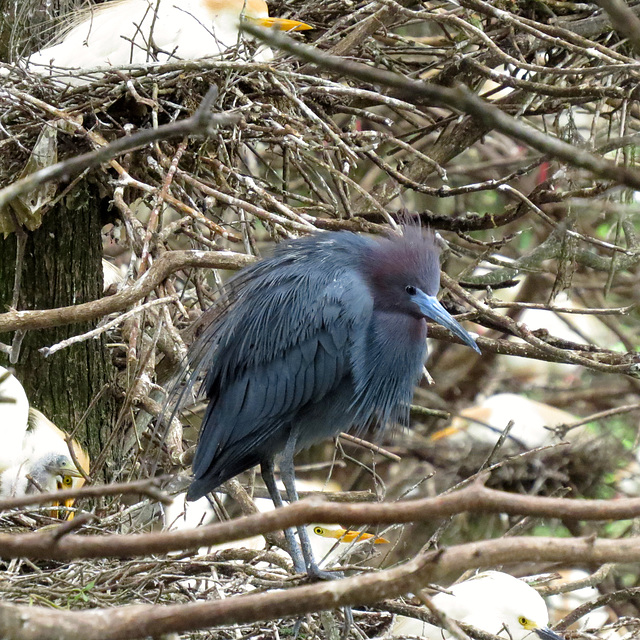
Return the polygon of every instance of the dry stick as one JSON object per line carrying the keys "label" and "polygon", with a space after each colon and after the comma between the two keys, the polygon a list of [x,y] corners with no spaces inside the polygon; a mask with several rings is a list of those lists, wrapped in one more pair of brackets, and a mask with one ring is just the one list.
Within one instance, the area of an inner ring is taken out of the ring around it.
{"label": "dry stick", "polygon": [[[589,348],[585,345],[579,345],[573,342],[569,348],[592,354],[598,358],[598,362],[583,364],[585,367],[610,373],[622,373],[635,377],[639,377],[638,356],[635,352],[626,353],[614,352],[609,350]],[[513,355],[521,357],[550,362],[572,362],[569,358],[555,355],[541,350],[536,347],[526,343],[520,343],[505,339],[493,339],[480,336],[476,340],[483,353],[494,353],[502,355]],[[448,330],[438,324],[428,324],[428,333],[430,337],[448,342],[461,343],[458,338],[453,336]]]}
{"label": "dry stick", "polygon": [[[534,357],[538,359],[550,359],[541,356],[544,354],[550,356],[552,361],[565,362],[581,365],[595,370],[613,373],[622,373],[636,377],[640,375],[640,363],[636,354],[623,354],[619,364],[612,365],[574,353],[555,346],[539,338],[523,324],[518,324],[507,316],[502,316],[496,313],[483,303],[469,294],[449,276],[441,272],[441,281],[444,286],[483,314],[484,318],[490,318],[494,323],[513,335],[524,340],[542,354]],[[484,347],[484,341],[480,337],[477,341],[480,347]],[[436,337],[436,331],[432,331],[432,336]],[[455,342],[459,341],[456,337]]]}
{"label": "dry stick", "polygon": [[483,126],[495,129],[552,157],[560,159],[573,166],[584,168],[597,176],[607,178],[635,189],[640,189],[640,173],[615,164],[579,148],[545,134],[519,121],[492,105],[486,103],[465,89],[453,89],[411,80],[394,73],[327,54],[315,48],[297,43],[289,37],[259,28],[244,22],[243,30],[270,45],[279,48],[316,65],[362,81],[393,88],[403,92],[402,98],[406,101],[442,105],[467,114],[479,120]]}
{"label": "dry stick", "polygon": [[17,311],[13,310],[0,315],[0,333],[21,329],[28,330],[46,328],[91,320],[123,310],[150,293],[171,274],[179,270],[192,267],[228,269],[239,269],[255,262],[255,257],[228,251],[208,252],[189,250],[187,251],[169,251],[160,256],[146,273],[131,286],[111,296],[77,305],[47,310]]}
{"label": "dry stick", "polygon": [[[139,266],[139,274],[142,275],[148,268],[151,262],[150,248],[152,237],[156,234],[159,216],[177,169],[179,162],[182,157],[187,146],[188,139],[185,138],[178,146],[178,148],[171,162],[161,188],[155,195],[154,200],[154,205],[150,213]],[[215,94],[217,97],[217,89]]]}
{"label": "dry stick", "polygon": [[[640,588],[636,587],[631,587],[608,593],[601,595],[593,600],[583,603],[564,616],[556,625],[556,629],[563,631],[578,620],[592,611],[600,607],[609,605],[613,602],[635,599],[640,593]],[[634,635],[632,637],[638,637]]]}
{"label": "dry stick", "polygon": [[0,500],[0,511],[38,504],[44,504],[54,501],[66,500],[70,498],[101,497],[109,495],[142,494],[166,504],[171,504],[172,499],[157,488],[162,478],[155,478],[125,483],[115,483],[107,485],[101,485],[85,486],[81,488],[45,493],[40,493],[22,497],[10,498]]}
{"label": "dry stick", "polygon": [[636,303],[623,307],[601,308],[589,308],[559,307],[542,303],[507,302],[491,299],[486,299],[485,304],[493,309],[498,308],[521,309],[539,309],[556,313],[584,315],[627,315],[640,305],[640,303]]}
{"label": "dry stick", "polygon": [[[322,582],[286,590],[240,596],[221,600],[180,605],[136,605],[89,611],[60,611],[49,608],[0,604],[0,637],[9,637],[15,640],[124,640],[184,632],[217,625],[246,624],[264,620],[272,620],[350,605],[373,605],[381,600],[419,591],[430,583],[467,569],[524,561],[581,563],[626,562],[640,562],[640,538],[636,537],[623,540],[604,540],[591,538],[573,539],[523,537],[462,544],[445,550],[422,553],[396,568],[333,581]],[[73,536],[64,536],[56,546],[64,546]],[[111,542],[102,537],[104,548]],[[51,534],[38,534],[45,538],[51,540]]]}
{"label": "dry stick", "polygon": [[74,336],[49,347],[43,347],[39,349],[45,358],[76,343],[99,337],[102,334],[121,324],[131,316],[146,310],[151,307],[172,302],[177,302],[177,295],[174,295],[152,300],[146,303],[120,315],[117,318],[83,334]]}
{"label": "dry stick", "polygon": [[636,54],[640,54],[640,19],[628,5],[624,0],[596,0],[597,4],[607,13],[615,30],[628,38]]}
{"label": "dry stick", "polygon": [[559,437],[564,438],[569,431],[579,426],[595,421],[600,420],[621,414],[640,410],[640,404],[633,404],[629,405],[625,405],[607,410],[600,411],[570,423],[559,424],[554,427],[544,427],[558,434]]}
{"label": "dry stick", "polygon": [[[130,557],[210,546],[316,522],[339,522],[345,525],[368,525],[402,523],[448,517],[462,512],[477,513],[500,513],[555,518],[569,521],[584,520],[597,521],[629,519],[640,516],[640,498],[609,500],[578,500],[520,495],[489,489],[477,482],[461,490],[437,497],[389,503],[359,504],[332,503],[309,499],[269,512],[205,526],[193,530],[140,534],[112,535],[107,539],[102,535],[67,536],[58,544],[52,547],[49,537],[42,533],[12,534],[0,534],[0,557],[7,558],[23,557],[67,561],[79,558]],[[640,561],[640,537],[610,542],[623,546]],[[615,556],[607,556],[603,561],[617,561]],[[633,562],[633,558],[623,556],[626,561]],[[487,473],[480,475],[486,479]]]}
{"label": "dry stick", "polygon": [[[306,498],[319,498],[327,501],[341,503],[353,503],[374,502],[378,501],[378,497],[370,490],[351,491],[337,491],[333,492],[329,491],[301,490],[297,492],[301,499]],[[251,494],[254,499],[259,498],[270,499],[270,495],[266,487],[260,486],[255,486],[251,488]],[[289,499],[285,490],[280,490],[281,497],[284,503]],[[227,493],[227,491],[224,486],[215,492]],[[295,469],[301,469],[297,465]]]}
{"label": "dry stick", "polygon": [[570,592],[587,587],[594,587],[602,582],[609,574],[615,568],[615,564],[605,564],[592,574],[586,577],[581,579],[552,586],[537,587],[536,589],[543,597],[547,597],[551,595],[562,594]]}
{"label": "dry stick", "polygon": [[217,87],[212,87],[202,101],[201,105],[193,116],[187,119],[161,126],[156,129],[147,129],[130,136],[120,138],[104,147],[66,160],[40,170],[29,175],[0,190],[0,209],[4,208],[10,201],[19,196],[30,192],[40,185],[58,179],[68,179],[80,172],[108,161],[117,156],[155,141],[192,135],[199,136],[209,135],[215,127],[239,123],[241,116],[237,114],[212,114],[210,109],[217,96]]}
{"label": "dry stick", "polygon": [[399,463],[403,458],[379,446],[360,438],[354,436],[350,434],[342,432],[338,436],[340,439],[350,443],[375,452],[388,459]]}

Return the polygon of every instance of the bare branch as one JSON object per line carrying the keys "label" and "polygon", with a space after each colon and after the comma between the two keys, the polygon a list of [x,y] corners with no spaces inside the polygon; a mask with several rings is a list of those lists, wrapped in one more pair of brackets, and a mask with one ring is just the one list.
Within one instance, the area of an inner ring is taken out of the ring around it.
{"label": "bare branch", "polygon": [[350,525],[399,523],[446,517],[464,512],[475,513],[501,513],[556,518],[568,521],[581,520],[599,521],[629,519],[640,515],[640,498],[611,500],[576,500],[512,494],[486,488],[477,483],[462,490],[438,497],[392,503],[360,504],[330,503],[309,499],[274,511],[198,528],[194,530],[133,535],[112,535],[107,546],[103,536],[69,536],[52,548],[48,537],[40,532],[18,535],[0,534],[0,555],[5,558],[22,557],[62,560],[97,557],[127,557],[195,548],[246,538],[315,522],[339,522]]}
{"label": "bare branch", "polygon": [[217,88],[212,87],[194,115],[190,118],[161,126],[156,129],[145,129],[133,135],[120,138],[106,146],[61,162],[31,174],[0,190],[0,209],[4,208],[12,199],[36,189],[41,184],[58,179],[70,179],[81,172],[99,165],[131,150],[139,148],[156,141],[192,135],[197,136],[208,136],[216,126],[224,126],[237,123],[242,117],[237,114],[211,114],[210,109],[217,96]]}
{"label": "bare branch", "polygon": [[538,131],[485,102],[463,88],[452,89],[417,81],[380,69],[326,54],[317,49],[298,43],[286,36],[247,24],[243,27],[248,33],[270,45],[282,49],[322,68],[329,69],[365,82],[382,85],[398,90],[405,101],[416,103],[428,102],[443,105],[472,116],[481,122],[552,157],[562,160],[570,165],[587,169],[597,176],[607,178],[635,189],[640,189],[640,173],[614,164],[602,158]]}
{"label": "bare branch", "polygon": [[27,311],[11,311],[0,315],[0,333],[8,331],[37,329],[92,320],[124,309],[145,297],[173,272],[192,267],[230,269],[237,269],[251,264],[255,259],[251,256],[225,251],[213,252],[191,251],[174,251],[164,253],[141,278],[128,288],[114,295],[89,302],[58,309]]}

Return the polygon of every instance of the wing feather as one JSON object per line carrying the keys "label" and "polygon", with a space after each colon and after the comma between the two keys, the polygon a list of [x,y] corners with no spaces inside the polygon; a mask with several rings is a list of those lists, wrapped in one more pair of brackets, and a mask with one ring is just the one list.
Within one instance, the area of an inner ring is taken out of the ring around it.
{"label": "wing feather", "polygon": [[[373,301],[368,287],[355,270],[344,264],[350,257],[341,254],[333,265],[325,265],[326,269],[281,276],[277,268],[269,274],[266,268],[230,294],[231,301],[225,314],[208,330],[205,341],[210,368],[204,385],[210,401],[202,426],[200,440],[194,461],[194,472],[198,480],[189,497],[197,497],[211,490],[230,477],[276,454],[283,446],[286,435],[310,404],[319,403],[351,376],[351,349],[355,331],[370,323]],[[350,425],[334,425],[339,432]],[[274,285],[264,289],[266,281]]]}

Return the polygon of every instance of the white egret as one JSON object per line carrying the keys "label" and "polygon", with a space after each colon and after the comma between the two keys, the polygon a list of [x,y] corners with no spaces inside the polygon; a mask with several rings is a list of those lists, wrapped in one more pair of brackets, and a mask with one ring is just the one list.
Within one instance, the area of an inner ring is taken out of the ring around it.
{"label": "white egret", "polygon": [[[66,439],[66,434],[57,427],[40,412],[30,407],[25,391],[20,382],[4,368],[0,366],[0,433],[3,445],[0,449],[0,498],[16,497],[36,494],[40,491],[49,492],[83,486],[85,480],[73,461]],[[89,457],[76,440],[72,440],[72,445],[75,457],[85,473],[89,473]],[[73,498],[63,502],[63,506],[70,507],[74,503]]]}
{"label": "white egret", "polygon": [[[390,541],[366,532],[345,529],[337,524],[314,524],[308,526],[307,530],[315,557],[321,560],[320,565],[325,566],[337,558],[347,546],[353,543],[358,544],[372,539],[372,544],[384,544]],[[169,530],[190,529],[216,521],[216,517],[213,508],[206,497],[193,501],[186,501],[186,493],[180,493],[174,497],[171,505],[163,505],[165,528]],[[221,544],[201,549],[201,553],[210,553],[224,549],[241,548],[260,550],[266,547],[266,540],[262,535]],[[324,483],[301,480],[298,485],[302,491],[321,491],[326,489]],[[255,498],[254,502],[259,511],[263,513],[274,510],[273,501],[265,498]],[[336,485],[329,490],[340,490]]]}
{"label": "white egret", "polygon": [[[455,442],[483,443],[489,445],[494,445],[509,422],[514,421],[508,436],[510,441],[515,442],[530,449],[554,443],[559,441],[552,428],[565,424],[569,424],[579,419],[575,416],[555,407],[529,399],[524,396],[510,393],[500,393],[486,398],[477,404],[462,410],[452,421],[451,425],[432,434],[432,440],[446,439]],[[577,429],[570,432],[572,438],[585,433],[584,429]]]}
{"label": "white egret", "polygon": [[[536,636],[543,640],[562,640],[559,636],[548,628],[549,616],[545,602],[535,589],[524,582],[506,573],[495,571],[486,571],[449,588],[449,593],[438,593],[432,597],[433,604],[450,618],[484,631],[512,640],[535,640]],[[438,627],[413,618],[398,616],[392,631],[393,636],[417,635],[430,640],[443,640],[452,636]]]}
{"label": "white egret", "polygon": [[[70,28],[53,44],[31,55],[27,61],[29,70],[48,74],[50,67],[84,69],[194,59],[219,55],[240,42],[240,24],[243,19],[265,27],[274,27],[285,31],[312,29],[300,21],[269,17],[266,3],[262,0],[112,0],[78,13]],[[272,53],[263,48],[253,55],[244,55],[244,59],[268,60]],[[81,82],[75,77],[74,83]]]}

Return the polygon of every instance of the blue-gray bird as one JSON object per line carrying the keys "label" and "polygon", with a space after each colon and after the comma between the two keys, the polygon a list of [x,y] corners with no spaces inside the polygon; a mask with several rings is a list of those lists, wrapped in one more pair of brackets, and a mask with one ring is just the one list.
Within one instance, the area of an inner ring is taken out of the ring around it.
{"label": "blue-gray bird", "polygon": [[[193,465],[195,478],[188,492],[188,499],[195,500],[217,488],[222,483],[259,463],[263,478],[276,507],[282,504],[274,476],[274,461],[278,459],[281,477],[290,501],[297,500],[293,454],[320,441],[337,436],[342,431],[360,432],[372,428],[380,430],[398,423],[407,424],[414,387],[421,377],[426,356],[427,318],[445,326],[463,342],[479,352],[474,340],[449,314],[436,299],[440,281],[439,254],[432,234],[406,227],[404,235],[378,241],[348,232],[324,233],[280,245],[273,256],[243,270],[228,282],[225,301],[215,307],[213,320],[193,348],[191,358],[196,371],[208,369],[204,386],[209,403],[204,417]],[[302,555],[292,531],[285,532],[296,571],[322,578],[312,553],[304,526],[298,530]]]}

